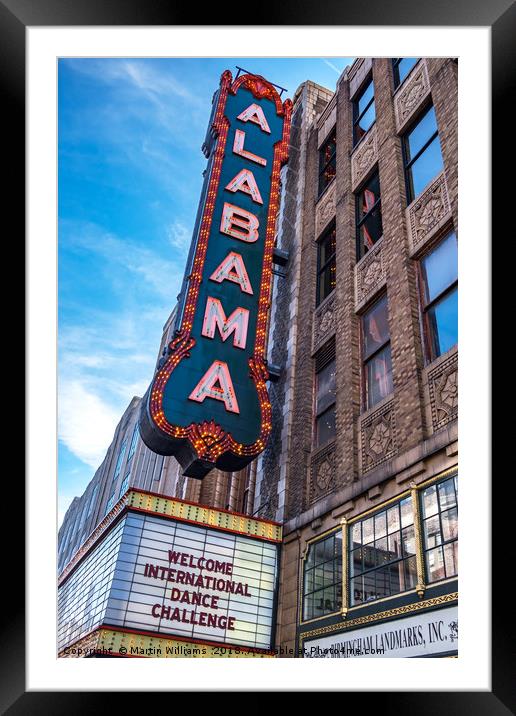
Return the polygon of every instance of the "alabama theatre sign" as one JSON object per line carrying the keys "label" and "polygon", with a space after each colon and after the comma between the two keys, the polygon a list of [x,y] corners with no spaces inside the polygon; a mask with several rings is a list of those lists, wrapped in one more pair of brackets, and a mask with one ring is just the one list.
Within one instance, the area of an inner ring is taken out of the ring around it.
{"label": "alabama theatre sign", "polygon": [[175,334],[169,346],[166,360],[159,368],[145,397],[140,422],[142,438],[150,449],[160,454],[176,456],[186,475],[201,478],[213,467],[229,471],[243,468],[264,449],[271,429],[271,410],[267,388],[266,343],[276,219],[278,209],[281,167],[287,160],[292,102],[282,101],[274,86],[258,75],[242,74],[233,81],[230,71],[224,71],[215,98],[205,147],[209,160],[181,296]]}

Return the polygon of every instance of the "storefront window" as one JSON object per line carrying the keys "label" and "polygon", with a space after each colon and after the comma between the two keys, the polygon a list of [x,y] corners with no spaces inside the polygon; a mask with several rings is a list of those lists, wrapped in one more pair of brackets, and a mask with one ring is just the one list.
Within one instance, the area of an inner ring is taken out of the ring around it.
{"label": "storefront window", "polygon": [[304,566],[303,607],[303,620],[309,620],[339,611],[342,606],[342,531],[338,530],[326,538],[310,544]]}
{"label": "storefront window", "polygon": [[412,497],[408,497],[362,520],[355,522],[350,526],[349,539],[350,599],[351,606],[363,604],[413,589],[417,581],[416,558],[416,548]]}
{"label": "storefront window", "polygon": [[457,495],[457,476],[427,487],[422,493],[421,498],[425,560],[427,579],[429,583],[453,577],[458,574],[458,534]]}

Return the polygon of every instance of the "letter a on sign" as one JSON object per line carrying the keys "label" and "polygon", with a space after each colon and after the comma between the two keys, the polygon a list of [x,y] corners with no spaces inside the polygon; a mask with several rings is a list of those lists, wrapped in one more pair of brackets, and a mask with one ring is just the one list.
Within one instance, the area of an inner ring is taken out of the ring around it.
{"label": "letter a on sign", "polygon": [[255,203],[263,204],[263,201],[255,179],[253,173],[247,169],[242,169],[227,185],[225,189],[232,192],[242,191],[250,195]]}
{"label": "letter a on sign", "polygon": [[223,280],[228,280],[238,284],[243,292],[253,296],[253,292],[247,272],[241,255],[234,252],[230,252],[213,273],[209,279],[222,284]]}
{"label": "letter a on sign", "polygon": [[233,385],[227,364],[224,362],[216,360],[211,366],[199,382],[190,395],[188,399],[202,403],[207,397],[222,401],[229,412],[238,413],[240,412]]}
{"label": "letter a on sign", "polygon": [[246,122],[250,121],[254,123],[259,125],[263,131],[270,134],[271,132],[269,125],[266,119],[263,111],[261,107],[257,104],[253,103],[246,109],[238,115],[237,119]]}

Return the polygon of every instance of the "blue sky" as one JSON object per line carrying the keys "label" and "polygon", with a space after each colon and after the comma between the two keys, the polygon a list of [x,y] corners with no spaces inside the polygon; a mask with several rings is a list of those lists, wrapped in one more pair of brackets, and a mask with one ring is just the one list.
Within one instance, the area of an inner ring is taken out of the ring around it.
{"label": "blue sky", "polygon": [[288,89],[291,98],[300,83],[308,78],[334,91],[337,77],[353,58],[300,58],[63,59],[59,61],[58,110],[59,134],[59,270],[58,301],[59,335],[59,523],[73,496],[82,494],[110,444],[118,420],[134,395],[142,396],[151,379],[163,327],[178,294],[194,222],[206,161],[200,150],[209,120],[212,95],[225,68],[235,73],[237,64]]}

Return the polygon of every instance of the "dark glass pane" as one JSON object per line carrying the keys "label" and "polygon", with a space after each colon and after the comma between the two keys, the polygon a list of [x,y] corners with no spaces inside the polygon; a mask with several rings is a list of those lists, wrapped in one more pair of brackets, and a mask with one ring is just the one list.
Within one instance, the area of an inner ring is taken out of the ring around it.
{"label": "dark glass pane", "polygon": [[445,566],[446,578],[449,578],[458,574],[458,543],[456,540],[454,543],[448,544],[444,546],[444,554]]}
{"label": "dark glass pane", "polygon": [[401,522],[401,526],[404,527],[413,524],[414,520],[413,515],[413,504],[411,496],[405,498],[400,502]]}
{"label": "dark glass pane", "polygon": [[429,518],[424,521],[424,536],[425,548],[431,548],[442,543],[439,516],[437,515]]}
{"label": "dark glass pane", "polygon": [[442,526],[443,540],[447,541],[455,539],[458,537],[458,523],[457,508],[455,507],[442,513],[441,518]]}
{"label": "dark glass pane", "polygon": [[364,600],[363,585],[363,577],[356,577],[350,580],[350,587],[351,605],[361,604]]}
{"label": "dark glass pane", "polygon": [[363,556],[363,552],[362,548],[351,551],[350,567],[352,576],[355,575],[361,574],[363,570],[362,562]]}
{"label": "dark glass pane", "polygon": [[375,572],[367,574],[363,576],[363,602],[371,601],[376,599],[375,573]]}
{"label": "dark glass pane", "polygon": [[396,558],[401,557],[401,537],[400,532],[395,532],[388,536],[388,548],[391,560]]}
{"label": "dark glass pane", "polygon": [[358,546],[362,544],[361,522],[357,522],[352,526],[351,537],[351,549]]}
{"label": "dark glass pane", "polygon": [[359,237],[360,253],[359,258],[366,254],[383,235],[383,230],[381,208],[381,203],[379,203],[367,216],[359,227]]}
{"label": "dark glass pane", "polygon": [[316,375],[316,414],[319,414],[324,411],[327,407],[335,402],[336,396],[336,379],[335,381],[336,371],[335,360],[333,360],[320,371]]}
{"label": "dark glass pane", "polygon": [[322,268],[329,260],[335,253],[336,249],[336,233],[335,229],[333,229],[325,235],[318,243],[319,249],[319,267]]}
{"label": "dark glass pane", "polygon": [[319,565],[325,561],[324,553],[325,555],[324,541],[319,541],[315,543],[315,562],[318,566]]}
{"label": "dark glass pane", "polygon": [[[434,357],[438,357],[452,348],[458,342],[458,293],[456,288],[435,304],[428,310],[428,314],[433,348],[434,352]],[[447,386],[454,394],[453,398],[456,404],[457,398],[457,384],[454,382]]]}
{"label": "dark glass pane", "polygon": [[304,605],[303,618],[305,621],[313,618],[313,599],[311,596],[307,596],[304,601]]}
{"label": "dark glass pane", "polygon": [[357,117],[360,116],[369,103],[373,97],[374,91],[374,85],[372,79],[365,88],[364,88],[357,101]]}
{"label": "dark glass pane", "polygon": [[374,543],[372,543],[363,546],[363,567],[364,571],[374,568],[376,565],[376,552],[374,547]]}
{"label": "dark glass pane", "polygon": [[374,101],[363,115],[355,126],[355,143],[358,143],[360,140],[373,124],[375,120],[375,106]]}
{"label": "dark glass pane", "polygon": [[417,567],[416,556],[404,560],[404,570],[405,582],[404,589],[407,590],[414,588],[417,582]]}
{"label": "dark glass pane", "polygon": [[439,502],[441,510],[445,510],[455,505],[456,503],[455,490],[454,486],[453,479],[450,479],[443,482],[439,483],[438,487],[439,497]]}
{"label": "dark glass pane", "polygon": [[428,517],[434,515],[438,512],[437,489],[435,485],[433,485],[423,491],[423,517]]}
{"label": "dark glass pane", "polygon": [[437,125],[434,108],[432,105],[412,130],[408,133],[406,145],[407,147],[407,159],[410,161],[423,147],[437,130]]}
{"label": "dark glass pane", "polygon": [[397,80],[397,84],[401,84],[414,66],[418,60],[418,58],[402,58],[397,66],[397,71],[398,75]]}
{"label": "dark glass pane", "polygon": [[389,535],[399,530],[400,523],[399,516],[399,505],[397,505],[388,509],[387,514],[387,521]]}
{"label": "dark glass pane", "polygon": [[410,169],[411,185],[411,196],[414,200],[435,177],[438,174],[443,170],[443,162],[438,135],[435,138],[427,148],[412,165]]}
{"label": "dark glass pane", "polygon": [[335,405],[334,405],[316,419],[316,446],[319,447],[334,439],[336,434],[335,411]]}
{"label": "dark glass pane", "polygon": [[376,598],[380,599],[391,595],[391,567],[383,567],[376,570]]}
{"label": "dark glass pane", "polygon": [[362,191],[360,192],[358,200],[359,212],[359,219],[362,219],[364,215],[368,213],[379,198],[380,194],[379,175],[375,174],[369,181]]}
{"label": "dark glass pane", "polygon": [[[384,349],[375,355],[366,365],[366,374],[367,384],[366,388],[367,396],[367,407],[370,408],[393,392],[391,356],[390,347],[388,344]],[[378,439],[382,439],[382,435],[378,435]]]}
{"label": "dark glass pane", "polygon": [[319,276],[318,297],[317,303],[319,304],[334,290],[336,283],[336,263],[334,258],[325,268]]}
{"label": "dark glass pane", "polygon": [[308,568],[305,572],[304,589],[305,594],[313,591],[314,587],[314,575],[313,570],[309,569]]}
{"label": "dark glass pane", "polygon": [[432,301],[457,280],[457,264],[458,260],[457,251],[457,241],[455,233],[452,232],[427,256],[422,261],[422,265],[425,282],[425,299],[427,303]]}
{"label": "dark glass pane", "polygon": [[375,515],[374,519],[375,539],[378,539],[385,536],[387,532],[386,512],[382,512]]}
{"label": "dark glass pane", "polygon": [[375,553],[376,565],[383,566],[386,562],[390,561],[387,548],[387,537],[383,537],[374,541],[375,548],[374,546]]}
{"label": "dark glass pane", "polygon": [[338,532],[334,537],[334,546],[335,556],[338,558],[339,570],[342,564],[342,532]]}
{"label": "dark glass pane", "polygon": [[365,544],[373,541],[374,537],[374,523],[373,518],[368,518],[362,522],[362,527],[363,543]]}
{"label": "dark glass pane", "polygon": [[336,172],[336,145],[335,136],[333,135],[323,146],[320,150],[319,167],[319,193],[321,193],[334,177]]}
{"label": "dark glass pane", "polygon": [[388,312],[387,309],[387,298],[385,295],[363,318],[364,357],[365,360],[368,357],[389,340]]}
{"label": "dark glass pane", "polygon": [[426,553],[428,577],[429,581],[436,581],[446,578],[443,554],[441,546],[429,551]]}
{"label": "dark glass pane", "polygon": [[404,557],[415,554],[415,540],[414,527],[413,525],[406,528],[402,531],[403,551],[403,555]]}

